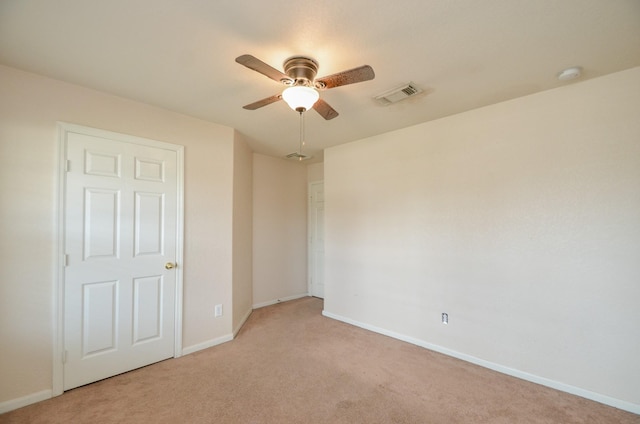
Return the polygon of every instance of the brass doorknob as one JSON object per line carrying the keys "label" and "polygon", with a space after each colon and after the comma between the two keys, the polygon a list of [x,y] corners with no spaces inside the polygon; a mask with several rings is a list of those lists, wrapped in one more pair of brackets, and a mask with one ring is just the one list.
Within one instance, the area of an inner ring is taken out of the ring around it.
{"label": "brass doorknob", "polygon": [[165,268],[168,270],[175,268],[177,265],[177,264],[169,262],[168,261],[165,265]]}

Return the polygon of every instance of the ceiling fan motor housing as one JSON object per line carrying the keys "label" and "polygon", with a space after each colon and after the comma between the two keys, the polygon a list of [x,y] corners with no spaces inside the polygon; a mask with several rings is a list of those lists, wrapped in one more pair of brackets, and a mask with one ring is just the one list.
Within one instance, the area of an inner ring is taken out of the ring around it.
{"label": "ceiling fan motor housing", "polygon": [[285,73],[293,80],[293,85],[302,85],[311,87],[312,85],[318,70],[318,63],[311,58],[295,56],[286,60],[283,65]]}

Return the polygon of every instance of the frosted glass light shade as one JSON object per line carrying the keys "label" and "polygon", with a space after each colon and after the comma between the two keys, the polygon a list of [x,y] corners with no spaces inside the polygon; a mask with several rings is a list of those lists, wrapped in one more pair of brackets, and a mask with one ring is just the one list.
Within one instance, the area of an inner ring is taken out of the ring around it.
{"label": "frosted glass light shade", "polygon": [[282,92],[282,96],[286,103],[295,111],[300,111],[300,109],[305,109],[302,111],[306,111],[312,108],[315,103],[319,98],[319,93],[313,88],[302,86],[294,86],[286,89]]}

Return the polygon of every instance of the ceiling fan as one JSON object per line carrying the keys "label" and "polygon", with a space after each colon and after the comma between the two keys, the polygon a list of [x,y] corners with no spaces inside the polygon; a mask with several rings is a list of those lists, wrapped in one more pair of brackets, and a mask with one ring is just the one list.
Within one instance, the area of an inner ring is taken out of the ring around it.
{"label": "ceiling fan", "polygon": [[284,99],[291,108],[300,113],[304,112],[312,107],[325,119],[329,120],[339,116],[338,112],[322,99],[319,96],[318,90],[324,90],[373,79],[375,75],[371,66],[365,65],[355,68],[320,78],[316,78],[319,65],[317,61],[311,58],[302,56],[295,56],[286,60],[283,65],[284,73],[280,71],[251,55],[246,54],[236,58],[236,62],[264,75],[271,79],[288,87],[281,94],[277,94],[244,106],[243,109],[254,110],[278,101]]}

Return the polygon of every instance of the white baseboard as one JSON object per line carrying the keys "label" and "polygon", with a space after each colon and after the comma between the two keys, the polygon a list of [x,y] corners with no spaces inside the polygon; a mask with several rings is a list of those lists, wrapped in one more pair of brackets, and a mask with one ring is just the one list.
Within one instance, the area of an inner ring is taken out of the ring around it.
{"label": "white baseboard", "polygon": [[45,390],[38,392],[15,399],[14,399],[0,403],[0,414],[24,407],[38,402],[52,398],[52,390]]}
{"label": "white baseboard", "polygon": [[232,333],[227,335],[223,336],[210,340],[194,345],[182,349],[182,355],[187,355],[205,349],[216,346],[223,343],[233,340],[234,337]]}
{"label": "white baseboard", "polygon": [[[53,391],[50,389],[28,395],[15,399],[10,400],[0,403],[0,414],[2,414],[26,406],[45,400],[49,399],[53,397]],[[182,349],[182,355],[186,355],[233,340],[234,336],[230,334],[201,343],[187,347]],[[250,310],[246,317],[250,315],[251,311]]]}
{"label": "white baseboard", "polygon": [[309,294],[307,293],[291,296],[276,299],[269,301],[258,303],[253,305],[253,309],[256,309],[272,305],[279,303],[297,299],[309,296]]}
{"label": "white baseboard", "polygon": [[640,414],[640,405],[607,396],[546,378],[535,375],[478,358],[446,348],[426,342],[422,340],[367,324],[325,311],[321,313],[327,317],[374,332],[400,340],[409,343],[468,362],[508,375],[538,384],[581,397],[636,414]]}
{"label": "white baseboard", "polygon": [[235,338],[251,314],[253,310],[251,307],[245,314],[238,325],[234,328],[233,333],[233,337],[235,340]]}

